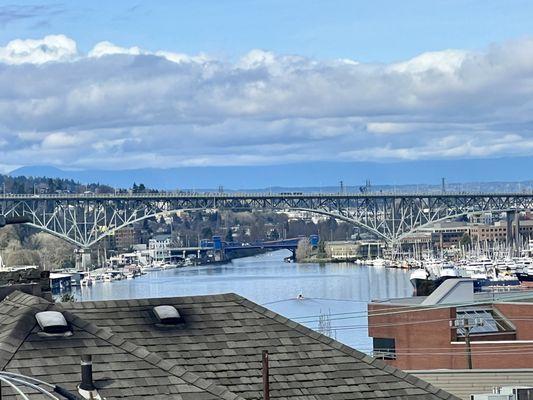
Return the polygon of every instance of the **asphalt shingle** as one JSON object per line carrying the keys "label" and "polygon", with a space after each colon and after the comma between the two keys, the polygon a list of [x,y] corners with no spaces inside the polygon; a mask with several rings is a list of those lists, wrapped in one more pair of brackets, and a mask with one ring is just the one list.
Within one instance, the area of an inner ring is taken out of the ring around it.
{"label": "asphalt shingle", "polygon": [[[85,353],[93,354],[95,379],[102,395],[108,398],[161,396],[178,399],[260,399],[262,395],[261,350],[269,350],[271,398],[283,400],[404,399],[449,399],[450,395],[420,380],[320,334],[234,294],[167,298],[52,304],[28,295],[16,294],[0,303],[0,364],[4,370],[29,374],[74,390],[79,379],[79,356]],[[35,325],[34,313],[43,309],[61,310],[73,327],[73,335],[67,338],[43,338]],[[180,311],[183,321],[175,326],[161,326],[151,310],[155,305],[173,305]]]}

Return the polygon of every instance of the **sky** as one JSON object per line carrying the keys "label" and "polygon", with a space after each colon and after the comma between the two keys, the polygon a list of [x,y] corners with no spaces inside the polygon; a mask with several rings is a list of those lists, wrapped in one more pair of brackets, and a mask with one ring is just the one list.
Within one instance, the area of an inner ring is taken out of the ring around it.
{"label": "sky", "polygon": [[533,1],[452,0],[298,1],[231,1],[34,1],[12,3],[0,0],[0,173],[24,166],[45,165],[68,169],[127,169],[171,167],[274,165],[317,162],[381,162],[527,157],[533,153]]}

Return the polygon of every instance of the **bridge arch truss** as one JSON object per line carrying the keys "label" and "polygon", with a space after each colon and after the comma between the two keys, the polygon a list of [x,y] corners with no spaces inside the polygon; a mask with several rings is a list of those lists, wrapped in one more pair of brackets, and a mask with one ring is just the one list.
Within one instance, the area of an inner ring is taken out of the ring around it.
{"label": "bridge arch truss", "polygon": [[312,212],[330,216],[356,225],[393,244],[407,237],[420,228],[445,219],[478,212],[496,212],[533,209],[533,194],[519,193],[431,194],[229,194],[147,193],[143,194],[25,195],[0,195],[2,213],[7,217],[26,217],[31,221],[30,225],[64,239],[82,248],[88,248],[112,233],[128,225],[155,216],[174,213],[179,211],[217,209],[222,210],[296,210]]}

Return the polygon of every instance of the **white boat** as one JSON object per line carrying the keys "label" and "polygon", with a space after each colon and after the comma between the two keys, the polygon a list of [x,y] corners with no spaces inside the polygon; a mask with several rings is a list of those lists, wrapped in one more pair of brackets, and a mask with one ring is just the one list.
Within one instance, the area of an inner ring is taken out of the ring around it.
{"label": "white boat", "polygon": [[80,285],[88,287],[93,285],[93,280],[90,275],[88,275],[86,276],[80,280]]}
{"label": "white boat", "polygon": [[144,266],[140,269],[143,274],[149,272],[161,271],[162,269],[162,267],[161,266],[154,263],[155,264]]}
{"label": "white boat", "polygon": [[435,278],[428,269],[424,268],[418,268],[413,270],[410,274],[410,281],[413,287],[414,293],[417,296],[426,296],[430,294],[436,287]]}
{"label": "white boat", "polygon": [[389,261],[382,258],[377,258],[372,261],[372,265],[378,267],[385,267],[390,265],[390,263]]}
{"label": "white boat", "polygon": [[103,276],[103,281],[106,282],[112,282],[114,279],[112,274],[110,273],[105,273]]}
{"label": "white boat", "polygon": [[439,272],[439,276],[446,279],[449,278],[457,278],[461,277],[461,273],[457,267],[453,264],[448,262],[444,262],[440,265]]}
{"label": "white boat", "polygon": [[161,266],[163,270],[165,270],[177,268],[177,264],[175,264],[166,262],[161,265]]}
{"label": "white boat", "polygon": [[135,276],[133,272],[129,272],[125,274],[125,278],[128,279],[134,279]]}

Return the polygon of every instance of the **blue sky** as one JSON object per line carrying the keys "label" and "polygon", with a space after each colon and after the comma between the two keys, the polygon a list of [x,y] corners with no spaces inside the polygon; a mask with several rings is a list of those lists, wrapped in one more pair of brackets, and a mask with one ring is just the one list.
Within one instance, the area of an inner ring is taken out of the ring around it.
{"label": "blue sky", "polygon": [[446,0],[368,1],[204,1],[182,1],[0,2],[0,173],[24,166],[45,165],[67,169],[107,169],[304,164],[311,162],[398,162],[531,157],[533,147],[533,1]]}
{"label": "blue sky", "polygon": [[[192,54],[203,52],[219,56],[236,57],[256,48],[287,54],[296,54],[316,58],[349,58],[367,62],[391,62],[413,57],[423,52],[452,48],[467,49],[482,49],[491,43],[533,34],[533,2],[524,0],[408,0],[404,1],[386,0],[361,1],[355,0],[302,1],[288,0],[237,0],[130,1],[118,0],[108,1],[94,0],[90,2],[32,1],[16,2],[20,5],[49,6],[35,16],[4,21],[0,34],[0,41],[4,43],[17,38],[39,38],[51,33],[60,33],[75,39],[81,51],[89,51],[96,42],[109,41],[124,47],[137,46],[149,49],[164,49]],[[13,3],[2,1],[7,6]]]}

